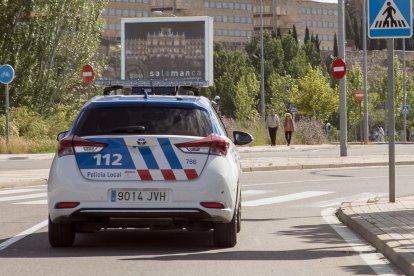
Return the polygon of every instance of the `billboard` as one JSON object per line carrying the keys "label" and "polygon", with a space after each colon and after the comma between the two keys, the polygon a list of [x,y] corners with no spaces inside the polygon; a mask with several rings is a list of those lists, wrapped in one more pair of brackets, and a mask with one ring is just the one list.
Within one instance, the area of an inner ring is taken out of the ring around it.
{"label": "billboard", "polygon": [[192,16],[190,17],[133,18],[126,18],[121,20],[121,40],[122,52],[121,60],[122,64],[121,74],[122,80],[136,82],[151,82],[151,86],[167,86],[171,84],[175,86],[185,85],[196,86],[208,86],[213,85],[213,21],[211,17],[203,16]]}

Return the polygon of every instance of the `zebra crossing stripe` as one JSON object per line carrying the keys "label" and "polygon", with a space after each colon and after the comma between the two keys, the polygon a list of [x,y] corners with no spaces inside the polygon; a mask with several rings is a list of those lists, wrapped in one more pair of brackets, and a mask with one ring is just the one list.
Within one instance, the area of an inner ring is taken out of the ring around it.
{"label": "zebra crossing stripe", "polygon": [[47,226],[48,224],[48,220],[46,220],[20,233],[12,238],[9,239],[2,243],[0,243],[0,251],[6,249],[7,247],[33,233]]}
{"label": "zebra crossing stripe", "polygon": [[47,203],[47,199],[41,199],[43,200],[30,201],[22,202],[14,203],[12,204],[21,205],[46,205]]}
{"label": "zebra crossing stripe", "polygon": [[41,191],[41,189],[15,189],[11,190],[4,190],[0,191],[0,195],[7,195],[14,194],[25,193],[30,192]]}
{"label": "zebra crossing stripe", "polygon": [[242,206],[249,207],[259,206],[272,204],[286,202],[291,201],[308,198],[320,196],[330,194],[335,192],[329,191],[308,191],[306,192],[305,192],[290,194],[282,196],[273,197],[255,200],[250,201],[242,202]]}
{"label": "zebra crossing stripe", "polygon": [[0,202],[11,201],[20,200],[36,198],[42,197],[46,197],[47,195],[47,193],[43,192],[42,193],[38,193],[25,195],[14,196],[4,197],[0,198]]}

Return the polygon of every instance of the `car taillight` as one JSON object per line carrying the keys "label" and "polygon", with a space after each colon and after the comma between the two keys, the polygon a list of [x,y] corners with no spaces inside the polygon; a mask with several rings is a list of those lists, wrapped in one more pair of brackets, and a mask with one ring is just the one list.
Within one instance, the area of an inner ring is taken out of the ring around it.
{"label": "car taillight", "polygon": [[208,153],[217,155],[226,156],[228,151],[229,145],[228,141],[214,134],[210,134],[210,135],[202,139],[188,142],[176,144],[175,145],[183,151],[189,153],[203,153],[208,154]]}
{"label": "car taillight", "polygon": [[225,207],[223,203],[219,202],[202,202],[200,203],[203,207],[207,208],[212,209],[224,209]]}
{"label": "car taillight", "polygon": [[66,155],[70,155],[75,153],[94,153],[99,152],[107,146],[107,145],[108,144],[91,141],[86,140],[81,138],[77,136],[69,136],[59,141],[58,153],[58,157],[61,157]]}
{"label": "car taillight", "polygon": [[68,209],[77,207],[80,203],[78,202],[60,202],[55,205],[56,210],[57,209]]}

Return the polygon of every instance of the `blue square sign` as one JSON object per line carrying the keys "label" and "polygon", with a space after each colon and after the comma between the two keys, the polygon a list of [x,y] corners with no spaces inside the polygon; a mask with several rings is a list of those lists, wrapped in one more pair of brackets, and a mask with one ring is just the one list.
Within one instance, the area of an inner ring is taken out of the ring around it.
{"label": "blue square sign", "polygon": [[412,35],[412,4],[411,0],[369,0],[368,3],[368,36],[371,38],[410,38]]}

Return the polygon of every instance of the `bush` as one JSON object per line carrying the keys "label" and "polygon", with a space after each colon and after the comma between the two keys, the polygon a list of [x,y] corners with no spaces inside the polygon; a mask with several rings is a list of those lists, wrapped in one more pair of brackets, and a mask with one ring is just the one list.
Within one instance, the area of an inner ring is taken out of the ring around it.
{"label": "bush", "polygon": [[296,122],[295,128],[295,132],[293,138],[296,144],[304,144],[308,145],[323,144],[328,142],[327,136],[322,123],[314,119],[304,118]]}

